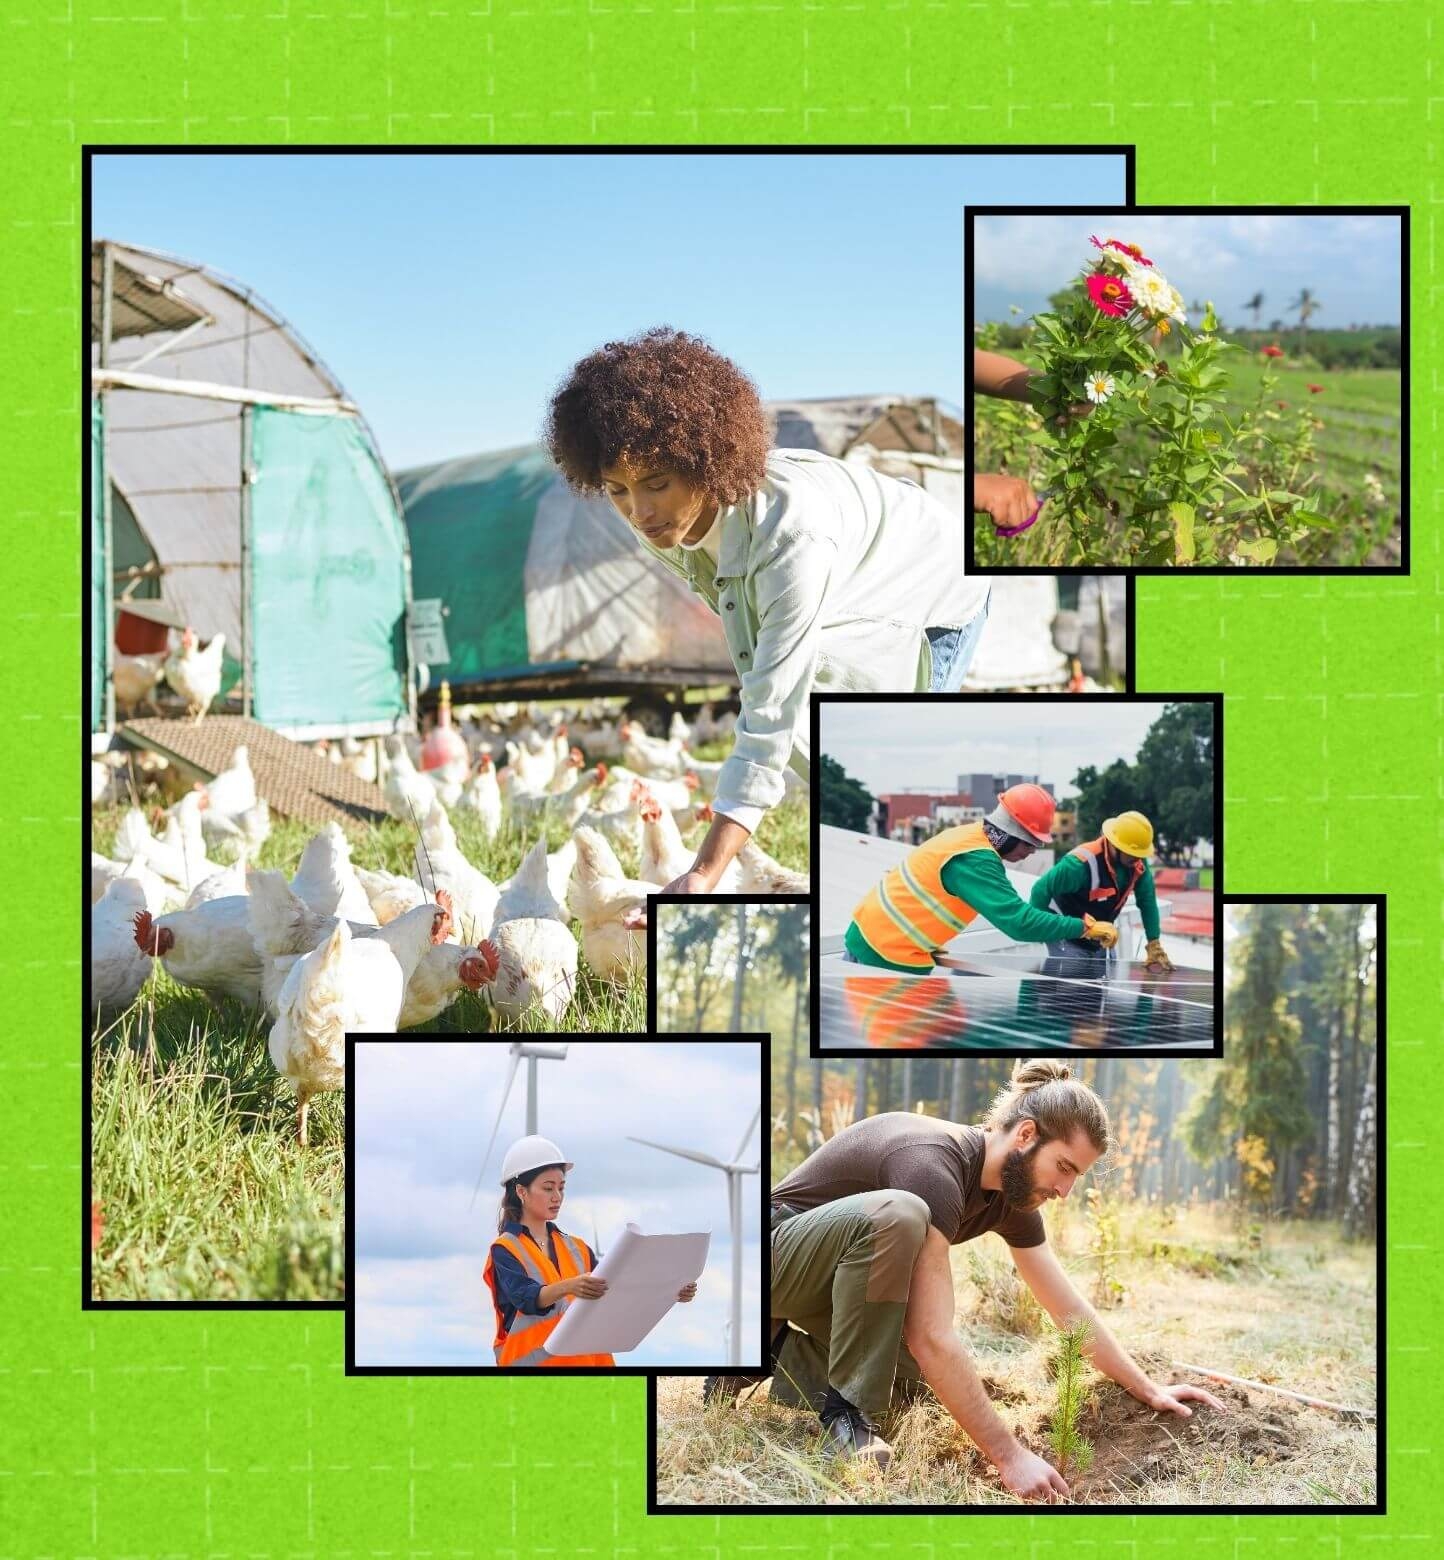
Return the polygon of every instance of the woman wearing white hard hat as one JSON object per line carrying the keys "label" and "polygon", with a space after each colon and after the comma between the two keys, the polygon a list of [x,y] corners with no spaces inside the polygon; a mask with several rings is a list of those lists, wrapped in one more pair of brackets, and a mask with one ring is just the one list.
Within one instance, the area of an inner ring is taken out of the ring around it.
{"label": "woman wearing white hard hat", "polygon": [[[492,1243],[483,1275],[498,1319],[493,1351],[498,1367],[607,1367],[616,1364],[611,1354],[560,1356],[549,1353],[544,1344],[574,1300],[597,1298],[606,1293],[606,1281],[592,1274],[598,1259],[586,1242],[561,1230],[554,1221],[564,1199],[566,1175],[574,1166],[552,1140],[531,1134],[513,1144],[503,1159],[497,1238]],[[691,1283],[678,1292],[678,1301],[691,1301],[697,1288]]]}

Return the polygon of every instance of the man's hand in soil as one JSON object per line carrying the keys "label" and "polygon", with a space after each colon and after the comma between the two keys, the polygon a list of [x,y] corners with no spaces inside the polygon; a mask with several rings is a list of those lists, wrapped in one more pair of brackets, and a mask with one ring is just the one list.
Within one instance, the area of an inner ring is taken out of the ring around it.
{"label": "man's hand in soil", "polygon": [[1038,501],[1030,485],[1020,478],[998,475],[979,474],[973,478],[973,512],[988,512],[997,527],[1007,529],[1022,526],[1038,506]]}
{"label": "man's hand in soil", "polygon": [[998,1464],[1002,1482],[1009,1491],[1025,1500],[1052,1502],[1069,1496],[1069,1487],[1057,1470],[1044,1459],[1021,1446],[1017,1446],[1014,1453]]}
{"label": "man's hand in soil", "polygon": [[1162,1386],[1153,1385],[1151,1395],[1142,1398],[1149,1407],[1157,1411],[1170,1411],[1182,1417],[1191,1417],[1193,1411],[1184,1405],[1186,1401],[1200,1402],[1222,1413],[1229,1412],[1224,1403],[1202,1388],[1187,1384],[1171,1384]]}

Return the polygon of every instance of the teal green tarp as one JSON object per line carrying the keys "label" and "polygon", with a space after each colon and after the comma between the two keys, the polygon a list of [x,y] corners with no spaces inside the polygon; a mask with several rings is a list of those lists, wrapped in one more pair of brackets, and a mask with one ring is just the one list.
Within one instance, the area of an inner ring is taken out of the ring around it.
{"label": "teal green tarp", "polygon": [[542,493],[556,480],[556,470],[542,449],[500,451],[400,473],[395,476],[410,536],[413,599],[440,598],[446,603],[445,629],[450,659],[429,668],[433,679],[446,678],[462,684],[481,680],[496,669],[521,667],[532,661],[527,629],[525,568],[532,534],[532,519]]}
{"label": "teal green tarp", "polygon": [[362,429],[354,419],[257,408],[248,412],[248,464],[254,475],[249,494],[249,568],[245,586],[251,638],[252,715],[261,722],[280,727],[390,721],[405,712],[405,532],[390,489]]}

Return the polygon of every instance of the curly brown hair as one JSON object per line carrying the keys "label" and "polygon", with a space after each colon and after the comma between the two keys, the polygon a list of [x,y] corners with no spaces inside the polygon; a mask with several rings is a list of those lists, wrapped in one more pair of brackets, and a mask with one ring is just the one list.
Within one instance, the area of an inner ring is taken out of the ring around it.
{"label": "curly brown hair", "polygon": [[602,471],[623,459],[674,472],[723,504],[737,503],[761,485],[772,437],[755,384],[733,363],[700,338],[663,325],[622,341],[608,342],[575,365],[550,402],[544,436],[552,457],[569,485],[580,493],[598,494],[603,491]]}

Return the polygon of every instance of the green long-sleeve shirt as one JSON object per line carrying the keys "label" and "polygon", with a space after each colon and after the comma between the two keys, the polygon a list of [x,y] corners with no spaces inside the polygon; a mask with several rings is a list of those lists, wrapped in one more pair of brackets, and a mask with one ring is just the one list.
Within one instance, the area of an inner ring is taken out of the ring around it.
{"label": "green long-sleeve shirt", "polygon": [[[1088,894],[1091,878],[1087,863],[1071,854],[1065,855],[1037,880],[1031,894],[1031,905],[1046,909],[1053,899],[1065,894]],[[1150,940],[1159,939],[1161,932],[1155,886],[1150,867],[1145,863],[1144,870],[1133,890],[1133,896],[1138,905],[1146,937]],[[1121,888],[1127,876],[1120,866],[1114,868],[1114,884]]]}
{"label": "green long-sleeve shirt", "polygon": [[[1044,942],[1082,938],[1085,928],[1082,919],[1053,913],[1025,902],[1015,891],[998,854],[992,849],[971,850],[949,860],[942,869],[941,884],[949,894],[973,907],[997,929],[1018,942]],[[848,926],[844,947],[859,963],[916,973],[914,969],[885,960],[871,949],[854,922]]]}

